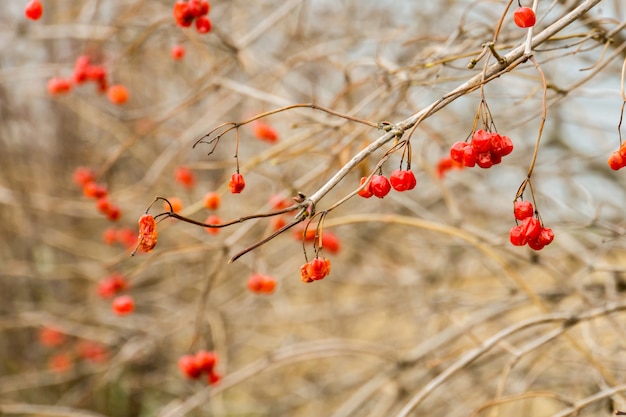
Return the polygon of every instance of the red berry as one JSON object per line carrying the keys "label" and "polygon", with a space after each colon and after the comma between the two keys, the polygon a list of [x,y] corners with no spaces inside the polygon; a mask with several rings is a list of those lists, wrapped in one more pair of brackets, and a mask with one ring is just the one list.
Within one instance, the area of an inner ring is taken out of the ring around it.
{"label": "red berry", "polygon": [[515,10],[514,15],[514,21],[517,26],[521,28],[528,28],[534,26],[536,22],[536,17],[535,13],[531,8],[527,7],[520,7]]}
{"label": "red berry", "polygon": [[106,81],[107,72],[105,68],[101,66],[97,65],[88,65],[83,69],[87,80],[92,81],[99,83],[102,83]]}
{"label": "red berry", "polygon": [[477,161],[478,155],[475,149],[471,146],[466,146],[464,149],[463,160],[463,164],[467,167],[473,167],[475,166]]}
{"label": "red berry", "polygon": [[48,82],[47,87],[49,94],[54,95],[67,93],[71,91],[72,86],[69,80],[59,78],[51,78]]}
{"label": "red berry", "polygon": [[554,234],[551,228],[542,228],[537,240],[544,245],[549,245],[554,239]]}
{"label": "red berry", "polygon": [[173,15],[177,24],[182,27],[188,27],[192,24],[194,17],[190,10],[189,11],[189,6],[187,2],[183,1],[176,1],[173,8]]}
{"label": "red berry", "polygon": [[68,370],[72,365],[72,359],[69,354],[64,352],[65,353],[59,353],[52,356],[48,361],[48,365],[51,371],[58,373],[62,373]]}
{"label": "red berry", "polygon": [[174,45],[171,49],[170,53],[172,58],[175,60],[180,60],[184,57],[186,50],[185,52],[185,47],[182,45]]}
{"label": "red berry", "polygon": [[534,208],[531,202],[527,200],[523,200],[514,202],[514,217],[518,220],[524,220],[524,219],[532,216],[534,212]]}
{"label": "red berry", "polygon": [[441,159],[438,163],[436,167],[436,171],[439,178],[443,178],[446,172],[453,169],[461,169],[465,166],[461,163],[463,162],[458,162],[454,160],[449,156]]}
{"label": "red berry", "polygon": [[96,183],[93,181],[91,181],[86,183],[83,187],[83,193],[86,197],[98,199],[106,196],[108,192],[106,187]]}
{"label": "red berry", "polygon": [[177,197],[169,197],[168,200],[170,204],[165,203],[164,204],[164,208],[165,212],[170,210],[170,206],[171,204],[171,210],[175,213],[176,213],[180,212],[183,208],[183,204],[181,199]]}
{"label": "red berry", "polygon": [[510,233],[510,242],[515,246],[523,246],[527,243],[528,239],[524,233],[523,232],[521,226],[515,226],[511,228]]}
{"label": "red berry", "polygon": [[194,355],[184,355],[179,358],[178,362],[178,366],[182,373],[188,378],[192,379],[196,379],[200,377],[202,370],[198,366],[198,364]]}
{"label": "red berry", "polygon": [[506,136],[502,136],[496,133],[491,135],[491,149],[493,153],[498,155],[501,157],[505,156],[509,154],[513,151],[513,144],[510,138]]}
{"label": "red berry", "polygon": [[247,285],[248,288],[251,292],[259,294],[261,293],[270,294],[274,291],[276,285],[276,281],[273,277],[257,273],[253,273],[249,278]]}
{"label": "red berry", "polygon": [[108,220],[113,221],[118,221],[121,216],[121,211],[119,207],[115,205],[109,205],[109,206],[105,214]]}
{"label": "red berry", "polygon": [[329,231],[324,231],[322,235],[322,240],[321,245],[325,251],[332,253],[338,253],[341,248],[341,244],[338,237],[333,233]]}
{"label": "red berry", "polygon": [[214,192],[209,192],[204,195],[203,201],[205,208],[209,209],[210,210],[214,210],[218,209],[221,203],[221,197],[218,193]]}
{"label": "red berry", "polygon": [[153,216],[145,214],[138,219],[139,234],[137,238],[138,242],[138,249],[144,252],[149,252],[153,250],[157,243],[158,239],[158,235],[156,227],[156,222]]}
{"label": "red berry", "polygon": [[280,229],[286,225],[287,223],[284,217],[280,216],[273,219],[271,224],[273,232],[274,231],[276,231]]}
{"label": "red berry", "polygon": [[129,98],[129,93],[125,86],[118,84],[112,86],[108,88],[107,93],[108,100],[117,105],[121,105],[127,102]]}
{"label": "red berry", "polygon": [[301,266],[301,278],[303,282],[311,282],[315,280],[320,280],[329,275],[331,266],[330,265],[330,260],[322,258],[316,258],[311,261]]}
{"label": "red berry", "polygon": [[471,146],[475,149],[478,154],[491,151],[491,138],[492,134],[484,130],[480,129],[480,130],[475,131],[472,137]]}
{"label": "red berry", "polygon": [[102,237],[103,240],[105,244],[109,245],[113,245],[117,240],[117,230],[113,227],[109,227],[103,232]]}
{"label": "red berry", "polygon": [[120,292],[128,289],[129,285],[126,279],[122,274],[117,273],[113,273],[101,280],[98,285],[98,294],[103,298],[110,298],[116,295]]}
{"label": "red berry", "polygon": [[530,248],[537,251],[542,249],[546,246],[540,242],[538,238],[534,238],[536,239],[529,239],[527,243]]}
{"label": "red berry", "polygon": [[608,164],[612,170],[618,170],[622,168],[626,165],[626,161],[622,156],[620,151],[616,151],[611,154],[611,155],[608,160]]}
{"label": "red berry", "polygon": [[[371,188],[371,182],[370,180],[358,193],[358,195],[364,198],[369,198],[373,196],[373,194]],[[360,181],[360,186],[361,186],[367,181],[367,177],[362,177]]]}
{"label": "red berry", "polygon": [[192,171],[188,167],[181,166],[176,169],[175,174],[175,180],[182,185],[188,188],[192,188],[195,184],[196,181],[195,176]]}
{"label": "red berry", "polygon": [[270,197],[269,202],[270,205],[273,210],[281,210],[291,206],[294,204],[292,199],[285,198],[278,194],[275,194]]}
{"label": "red berry", "polygon": [[199,350],[194,356],[195,363],[197,368],[202,372],[208,372],[206,373],[212,372],[217,362],[217,358],[216,353],[203,350]]}
{"label": "red berry", "polygon": [[244,178],[240,173],[236,172],[232,174],[229,184],[229,188],[231,192],[231,193],[236,194],[241,193],[245,187],[245,183]]}
{"label": "red berry", "polygon": [[114,312],[118,315],[127,315],[133,312],[135,307],[134,301],[132,297],[128,295],[123,295],[114,299],[112,303],[112,308]]}
{"label": "red berry", "polygon": [[221,375],[218,373],[214,372],[210,372],[207,377],[207,383],[210,385],[216,385],[221,379]]}
{"label": "red berry", "polygon": [[394,170],[391,174],[389,179],[390,183],[394,190],[401,192],[415,188],[416,184],[416,180],[415,176],[411,170]]}
{"label": "red berry", "polygon": [[87,55],[82,55],[76,58],[74,69],[74,81],[78,84],[84,83],[87,79],[87,68],[91,59]]}
{"label": "red berry", "polygon": [[469,144],[465,142],[456,142],[451,146],[450,151],[450,158],[454,161],[458,163],[463,164],[464,162],[464,156],[465,148],[469,146]]}
{"label": "red berry", "polygon": [[137,245],[138,239],[136,231],[128,227],[124,227],[117,230],[116,237],[117,241],[122,244],[127,248],[132,248]]}
{"label": "red berry", "polygon": [[107,361],[109,356],[108,350],[101,344],[93,341],[83,340],[76,345],[75,349],[78,355],[82,358],[91,362],[98,363],[103,363]]}
{"label": "red berry", "polygon": [[66,335],[58,329],[51,327],[43,327],[39,333],[39,341],[41,345],[48,347],[57,347],[63,344],[66,339]]}
{"label": "red berry", "polygon": [[254,125],[254,135],[259,139],[270,143],[274,143],[278,141],[279,137],[278,132],[272,127],[269,124],[259,121]]}
{"label": "red berry", "polygon": [[379,198],[383,198],[390,192],[391,188],[389,181],[385,176],[381,175],[375,175],[371,177],[370,185],[370,189],[373,195]]}
{"label": "red berry", "polygon": [[109,211],[111,207],[111,203],[107,197],[101,197],[103,198],[99,198],[96,202],[96,207],[98,211],[104,214],[105,214]]}
{"label": "red berry", "polygon": [[84,187],[87,183],[95,181],[95,174],[90,168],[84,167],[77,167],[73,173],[72,180],[73,178],[73,182],[82,187]]}
{"label": "red berry", "polygon": [[487,169],[493,166],[493,163],[491,159],[491,152],[483,152],[478,154],[477,158],[476,163],[480,168]]}
{"label": "red berry", "polygon": [[538,219],[534,217],[528,217],[521,221],[523,222],[520,225],[522,232],[529,240],[536,239],[540,235],[541,231],[541,225]]}
{"label": "red berry", "polygon": [[40,19],[43,13],[43,6],[39,0],[31,0],[26,6],[24,11],[25,15],[28,19],[35,20]]}
{"label": "red berry", "polygon": [[491,151],[490,154],[490,159],[493,165],[495,165],[500,164],[502,160],[502,156]]}
{"label": "red berry", "polygon": [[[205,221],[205,224],[214,225],[218,225],[222,223],[221,218],[215,215],[209,215]],[[206,227],[205,226],[205,231],[210,234],[216,235],[220,232],[220,228]]]}
{"label": "red berry", "polygon": [[211,30],[212,25],[210,19],[206,17],[202,16],[196,18],[196,29],[198,33],[205,34],[210,32]]}

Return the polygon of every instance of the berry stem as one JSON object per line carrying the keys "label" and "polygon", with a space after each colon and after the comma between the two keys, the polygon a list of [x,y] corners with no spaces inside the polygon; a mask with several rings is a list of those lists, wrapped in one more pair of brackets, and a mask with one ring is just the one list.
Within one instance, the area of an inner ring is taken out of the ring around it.
{"label": "berry stem", "polygon": [[542,112],[538,135],[533,153],[532,159],[527,174],[527,178],[530,179],[535,165],[538,154],[539,147],[547,115],[547,84],[545,76],[539,65],[533,56],[531,56],[530,59],[539,73],[542,83]]}

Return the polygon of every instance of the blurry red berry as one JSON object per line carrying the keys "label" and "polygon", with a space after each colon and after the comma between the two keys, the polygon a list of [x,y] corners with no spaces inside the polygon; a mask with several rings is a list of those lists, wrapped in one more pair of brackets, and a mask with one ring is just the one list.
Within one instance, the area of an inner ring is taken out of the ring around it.
{"label": "blurry red berry", "polygon": [[172,58],[175,60],[181,60],[184,56],[186,51],[184,46],[179,44],[178,45],[174,45],[171,49],[170,53]]}
{"label": "blurry red berry", "polygon": [[517,26],[521,28],[528,28],[534,26],[536,22],[536,17],[535,13],[531,8],[527,7],[520,7],[515,10],[514,15],[514,21]]}
{"label": "blurry red berry", "polygon": [[82,358],[88,361],[96,363],[103,363],[107,361],[109,356],[109,353],[106,347],[99,343],[93,341],[83,340],[76,345],[75,349],[78,355]]}
{"label": "blurry red berry", "polygon": [[232,174],[229,184],[229,188],[231,193],[236,194],[240,193],[244,190],[245,186],[244,176],[237,172],[236,172]]}
{"label": "blurry red berry", "polygon": [[137,245],[138,239],[136,231],[128,227],[124,227],[117,230],[116,234],[116,238],[118,242],[124,245],[127,249],[133,248]]}
{"label": "blurry red berry", "polygon": [[216,192],[209,192],[204,195],[203,201],[205,208],[209,209],[210,210],[215,210],[219,208],[221,203],[221,196]]}
{"label": "blurry red berry", "polygon": [[327,231],[322,232],[322,241],[321,245],[324,250],[334,254],[339,252],[341,248],[341,244],[339,238],[333,232]]}
{"label": "blurry red berry", "polygon": [[171,204],[171,210],[175,213],[176,213],[180,212],[183,208],[183,204],[181,199],[177,197],[169,197],[168,199],[169,203],[169,204],[168,204],[164,202],[164,210],[166,211],[170,211],[170,206]]}
{"label": "blurry red berry", "polygon": [[121,105],[127,102],[129,98],[129,93],[125,86],[120,84],[110,86],[107,91],[107,96],[110,102],[116,105]]}
{"label": "blurry red berry", "polygon": [[192,24],[194,17],[190,10],[187,2],[183,1],[176,1],[173,7],[173,15],[177,24],[182,27],[188,27]]}
{"label": "blurry red berry", "polygon": [[390,192],[391,188],[389,181],[385,176],[381,175],[373,175],[370,181],[370,189],[373,195],[379,198],[383,198]]}
{"label": "blurry red berry", "polygon": [[43,13],[43,6],[39,0],[30,0],[27,4],[24,10],[24,13],[27,18],[32,20],[36,20],[40,19]]}
{"label": "blurry red berry", "polygon": [[54,77],[49,80],[47,86],[48,91],[50,95],[64,94],[70,92],[72,87],[71,82],[68,80]]}
{"label": "blurry red berry", "polygon": [[188,188],[190,188],[194,186],[196,182],[195,176],[193,172],[189,168],[181,166],[176,169],[175,174],[175,180],[180,184]]}
{"label": "blurry red berry", "polygon": [[443,178],[446,172],[455,169],[460,169],[465,168],[461,161],[460,163],[454,160],[449,156],[443,158],[437,163],[436,167],[436,171],[439,178]]}
{"label": "blurry red berry", "polygon": [[608,164],[610,168],[614,170],[618,170],[622,168],[626,165],[626,161],[622,156],[620,152],[621,151],[616,151],[611,154],[611,155],[608,160]]}
{"label": "blurry red berry", "polygon": [[255,137],[261,140],[266,141],[270,143],[274,143],[278,141],[279,137],[278,132],[272,127],[268,124],[261,121],[257,121],[253,128]]}
{"label": "blurry red berry", "polygon": [[265,275],[258,273],[253,273],[248,280],[247,286],[250,291],[254,293],[260,294],[264,293],[269,294],[273,293],[276,285],[276,281],[273,277]]}
{"label": "blurry red berry", "polygon": [[199,350],[194,356],[195,363],[197,368],[202,372],[208,372],[206,373],[212,372],[217,362],[217,357],[215,353],[204,350]]}
{"label": "blurry red berry", "polygon": [[110,204],[105,214],[108,220],[112,221],[116,221],[120,219],[121,217],[121,210],[118,206],[111,204]]}
{"label": "blurry red berry", "polygon": [[87,65],[84,69],[85,76],[87,80],[92,81],[99,83],[106,81],[107,73],[106,69],[102,66],[98,65]]}
{"label": "blurry red berry", "polygon": [[82,187],[84,187],[87,183],[95,181],[95,173],[90,168],[84,167],[77,167],[73,173],[72,178],[74,183]]}
{"label": "blurry red berry", "polygon": [[198,366],[196,359],[194,355],[184,355],[179,358],[178,363],[178,367],[185,377],[192,379],[196,379],[200,377],[202,370]]}
{"label": "blurry red berry", "polygon": [[287,198],[285,198],[278,194],[273,194],[269,199],[269,203],[270,205],[273,210],[281,210],[291,206],[295,203],[291,200]]}
{"label": "blurry red berry", "polygon": [[86,197],[93,198],[97,199],[102,198],[107,196],[108,192],[106,187],[96,183],[92,181],[86,183],[83,187],[83,193]]}
{"label": "blurry red berry", "polygon": [[73,363],[71,356],[67,353],[63,352],[64,353],[59,353],[54,355],[50,358],[48,362],[48,366],[50,370],[57,373],[61,373],[65,372],[72,367]]}
{"label": "blurry red berry", "polygon": [[531,202],[527,200],[522,200],[514,202],[514,217],[518,220],[523,220],[526,218],[533,216],[534,208]]}
{"label": "blurry red berry", "polygon": [[273,231],[276,231],[280,229],[286,225],[287,223],[283,216],[278,216],[280,217],[275,217],[272,221],[271,225]]}
{"label": "blurry red berry", "polygon": [[[209,216],[208,216],[204,223],[206,224],[213,225],[218,225],[222,222],[221,218],[215,215],[211,215]],[[220,228],[205,227],[205,231],[210,234],[216,235],[220,232]]]}
{"label": "blurry red berry", "polygon": [[219,383],[221,379],[221,375],[218,373],[213,371],[209,373],[207,377],[207,383],[210,385],[215,385]]}
{"label": "blurry red berry", "polygon": [[101,198],[97,199],[96,203],[96,207],[99,212],[105,214],[109,211],[112,206],[108,198],[106,196]]}
{"label": "blurry red berry", "polygon": [[120,292],[128,289],[129,285],[126,279],[122,274],[117,273],[113,273],[108,276],[102,279],[98,284],[97,290],[100,297],[105,298],[110,298],[116,295]]}
{"label": "blurry red berry", "polygon": [[66,339],[66,335],[61,331],[55,328],[46,326],[40,329],[39,336],[39,343],[44,346],[49,347],[57,347],[63,344]]}
{"label": "blurry red berry", "polygon": [[117,239],[117,235],[118,231],[113,227],[109,227],[104,231],[102,235],[102,239],[106,245],[112,245],[116,243]]}
{"label": "blurry red berry", "polygon": [[118,315],[127,315],[133,312],[135,307],[134,300],[131,296],[127,295],[123,295],[115,298],[112,303],[112,310]]}
{"label": "blurry red berry", "polygon": [[206,17],[202,16],[196,18],[196,29],[198,33],[205,34],[210,32],[211,30],[212,25],[210,19]]}

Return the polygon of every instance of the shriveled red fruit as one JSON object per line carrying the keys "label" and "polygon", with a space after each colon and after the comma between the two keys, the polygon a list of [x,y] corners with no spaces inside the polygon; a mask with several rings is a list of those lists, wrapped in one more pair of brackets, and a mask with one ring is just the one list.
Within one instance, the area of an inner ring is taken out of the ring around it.
{"label": "shriveled red fruit", "polygon": [[216,192],[207,192],[203,198],[204,207],[210,210],[215,210],[219,208],[221,203],[221,195]]}
{"label": "shriveled red fruit", "polygon": [[314,280],[320,280],[327,276],[330,272],[330,260],[322,258],[316,258],[309,262],[309,267],[308,265],[307,271],[310,277]]}
{"label": "shriveled red fruit", "polygon": [[171,48],[170,52],[172,59],[176,60],[180,60],[184,57],[186,50],[185,52],[185,48],[183,45],[177,44],[179,45],[175,45]]}
{"label": "shriveled red fruit", "polygon": [[478,154],[491,151],[491,138],[492,134],[491,133],[481,129],[475,131],[472,137],[471,146],[475,149]]}
{"label": "shriveled red fruit", "polygon": [[456,142],[451,146],[450,151],[450,158],[454,161],[458,163],[463,164],[464,162],[464,158],[465,148],[469,146],[471,146],[467,143],[458,141],[460,142]]}
{"label": "shriveled red fruit", "polygon": [[55,77],[49,80],[47,84],[47,89],[50,95],[55,95],[68,93],[71,91],[72,85],[69,80]]}
{"label": "shriveled red fruit", "polygon": [[[222,222],[221,218],[215,215],[209,215],[206,219],[204,223],[206,224],[213,225],[218,225],[222,223]],[[205,231],[210,234],[216,235],[220,233],[220,228],[210,227],[205,227]]]}
{"label": "shriveled red fruit", "polygon": [[123,295],[115,298],[112,303],[112,311],[118,315],[127,315],[133,312],[135,307],[134,299],[128,295]]}
{"label": "shriveled red fruit", "polygon": [[611,155],[608,160],[608,164],[610,168],[614,170],[618,170],[622,168],[626,165],[626,160],[624,159],[619,151],[614,151]]}
{"label": "shriveled red fruit", "polygon": [[205,34],[210,32],[212,27],[211,20],[206,17],[202,16],[196,18],[196,29],[198,33]]}
{"label": "shriveled red fruit", "polygon": [[[364,198],[369,198],[373,196],[373,193],[371,189],[371,182],[370,180],[358,193],[358,195]],[[367,177],[362,177],[360,180],[360,186],[361,186],[367,181]]]}
{"label": "shriveled red fruit", "polygon": [[26,4],[24,11],[25,17],[32,20],[36,20],[40,19],[43,13],[43,6],[39,0],[31,0]]}
{"label": "shriveled red fruit", "polygon": [[519,200],[514,203],[514,217],[518,220],[523,220],[526,218],[533,216],[534,208],[531,202],[527,200]]}
{"label": "shriveled red fruit", "polygon": [[542,249],[546,246],[536,238],[534,239],[530,239],[527,243],[530,248],[537,251]]}
{"label": "shriveled red fruit", "polygon": [[245,186],[245,183],[243,175],[237,172],[236,172],[231,175],[231,178],[229,182],[229,188],[231,192],[231,193],[236,194],[240,193],[244,190]]}
{"label": "shriveled red fruit", "polygon": [[84,187],[87,183],[95,181],[95,173],[90,168],[84,167],[77,167],[74,171],[72,177],[74,183],[82,187]]}
{"label": "shriveled red fruit", "polygon": [[278,133],[273,127],[266,123],[258,120],[254,126],[254,133],[255,137],[259,139],[270,143],[274,143],[278,141],[279,137]]}
{"label": "shriveled red fruit", "polygon": [[390,192],[391,188],[389,181],[385,176],[381,175],[373,175],[370,181],[370,189],[373,195],[379,198],[383,198]]}
{"label": "shriveled red fruit", "polygon": [[393,189],[400,192],[410,190],[416,187],[416,179],[414,173],[410,170],[394,170],[390,175],[389,181]]}
{"label": "shriveled red fruit", "polygon": [[138,221],[139,230],[138,241],[138,249],[144,252],[149,252],[153,250],[157,243],[158,239],[158,235],[156,226],[156,222],[153,216],[147,214],[143,214]]}
{"label": "shriveled red fruit", "polygon": [[180,166],[176,168],[174,175],[176,181],[180,184],[188,188],[192,188],[196,183],[196,179],[194,173],[188,168],[184,166]]}
{"label": "shriveled red fruit", "polygon": [[178,362],[178,366],[180,370],[184,376],[190,379],[195,379],[199,378],[202,373],[202,369],[199,368],[196,359],[194,355],[184,355],[179,358]]}
{"label": "shriveled red fruit", "polygon": [[194,359],[196,363],[196,367],[202,372],[212,372],[217,362],[217,355],[213,352],[208,351],[204,350],[200,350],[194,355]]}
{"label": "shriveled red fruit", "polygon": [[44,346],[49,347],[57,347],[63,344],[66,339],[66,335],[61,331],[53,327],[46,327],[41,328],[39,335],[39,343]]}
{"label": "shriveled red fruit", "polygon": [[530,240],[537,238],[541,232],[541,225],[538,219],[534,217],[528,217],[523,220],[520,226],[522,231],[526,237]]}
{"label": "shriveled red fruit", "polygon": [[536,17],[535,13],[531,8],[527,7],[520,7],[515,10],[514,15],[514,21],[517,26],[521,28],[528,28],[534,26],[536,22]]}
{"label": "shriveled red fruit", "polygon": [[110,102],[116,105],[121,105],[126,103],[129,98],[129,94],[127,88],[120,84],[110,86],[107,91],[107,96]]}
{"label": "shriveled red fruit", "polygon": [[527,236],[525,235],[521,227],[522,226],[513,226],[510,231],[510,242],[515,246],[525,246],[528,240]]}

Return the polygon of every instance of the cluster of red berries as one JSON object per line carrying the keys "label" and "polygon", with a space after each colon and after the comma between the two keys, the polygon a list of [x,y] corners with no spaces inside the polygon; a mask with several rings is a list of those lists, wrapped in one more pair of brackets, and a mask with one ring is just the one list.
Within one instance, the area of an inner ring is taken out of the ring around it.
{"label": "cluster of red berries", "polygon": [[331,266],[330,260],[321,257],[317,257],[312,260],[302,265],[300,269],[301,279],[303,282],[308,283],[318,280],[321,280],[330,274]]}
{"label": "cluster of red berries", "polygon": [[532,203],[526,200],[522,200],[514,202],[514,215],[516,220],[522,222],[510,229],[510,241],[513,245],[518,246],[528,245],[531,249],[540,250],[551,243],[554,238],[554,233],[550,228],[546,228],[542,226],[540,221],[534,216],[534,209]]}
{"label": "cluster of red berries", "polygon": [[218,358],[215,352],[200,350],[194,355],[189,355],[191,354],[181,356],[178,361],[178,367],[185,377],[192,379],[198,379],[203,373],[207,373],[207,383],[211,385],[217,384],[221,378],[220,374],[215,371],[215,367],[217,363]]}
{"label": "cluster of red berries", "polygon": [[450,158],[454,161],[467,167],[473,167],[477,165],[481,168],[487,169],[500,163],[503,157],[509,154],[513,151],[513,144],[510,138],[506,136],[502,136],[494,132],[489,132],[481,129],[474,132],[471,142],[457,142],[452,145],[450,149]]}
{"label": "cluster of red berries", "polygon": [[109,356],[108,351],[103,345],[97,342],[88,340],[80,340],[75,343],[73,347],[74,352],[71,352],[72,349],[67,347],[68,336],[60,330],[53,327],[45,326],[40,329],[38,339],[40,344],[48,348],[58,349],[63,348],[63,352],[58,352],[49,357],[48,364],[49,369],[55,372],[60,373],[64,372],[70,368],[77,359],[83,359],[90,362],[97,363],[102,363],[107,361]]}
{"label": "cluster of red berries", "polygon": [[40,19],[43,14],[43,6],[39,0],[32,0],[27,3],[24,10],[25,17],[32,20],[36,20]]}
{"label": "cluster of red berries", "polygon": [[248,289],[252,292],[258,294],[272,294],[274,291],[276,286],[276,282],[275,278],[271,276],[258,273],[253,273],[249,278],[247,284]]}
{"label": "cluster of red berries", "polygon": [[517,26],[521,28],[529,28],[535,25],[536,21],[536,17],[535,13],[532,8],[526,7],[518,7],[514,12],[514,21]]}
{"label": "cluster of red berries", "polygon": [[64,94],[70,92],[74,84],[79,85],[88,82],[94,82],[97,86],[97,91],[101,93],[107,93],[108,100],[117,105],[121,105],[127,102],[129,98],[129,93],[125,86],[120,84],[109,86],[107,78],[107,71],[104,66],[91,64],[89,56],[81,55],[76,59],[72,78],[67,79],[58,77],[54,77],[49,80],[47,86],[48,92],[52,95]]}
{"label": "cluster of red berries", "polygon": [[360,186],[366,185],[357,193],[358,195],[365,198],[369,198],[375,196],[379,198],[383,198],[390,192],[391,188],[399,192],[411,190],[416,187],[416,179],[414,174],[410,169],[406,170],[399,170],[393,170],[388,180],[384,175],[373,175],[368,183],[366,184],[367,177],[362,177],[360,181]]}
{"label": "cluster of red berries", "polygon": [[626,142],[621,144],[618,150],[612,153],[608,160],[608,164],[610,168],[614,170],[618,170],[626,166]]}
{"label": "cluster of red berries", "polygon": [[197,32],[203,34],[210,32],[212,25],[210,20],[207,16],[210,10],[210,3],[206,0],[194,0],[184,1],[180,0],[175,2],[173,9],[173,15],[178,26],[185,27],[190,27],[195,19],[195,23]]}
{"label": "cluster of red berries", "polygon": [[113,312],[119,315],[126,315],[132,313],[135,307],[134,300],[130,295],[118,295],[129,288],[129,284],[126,278],[121,273],[112,273],[99,282],[97,290],[99,296],[103,298],[114,298],[111,305]]}
{"label": "cluster of red berries", "polygon": [[81,186],[84,196],[95,199],[96,201],[96,207],[98,211],[106,216],[109,220],[114,221],[118,220],[121,216],[121,211],[119,207],[111,203],[108,197],[108,190],[105,186],[96,182],[94,173],[90,168],[82,167],[77,167],[73,174],[73,180],[77,185]]}

